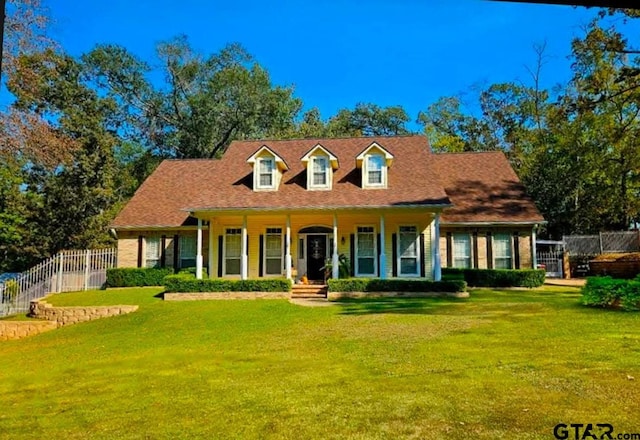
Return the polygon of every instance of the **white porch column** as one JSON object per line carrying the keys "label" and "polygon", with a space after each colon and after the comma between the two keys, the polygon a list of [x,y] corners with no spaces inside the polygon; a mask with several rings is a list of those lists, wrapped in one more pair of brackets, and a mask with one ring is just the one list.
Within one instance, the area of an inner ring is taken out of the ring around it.
{"label": "white porch column", "polygon": [[386,279],[387,275],[386,267],[385,238],[385,220],[384,215],[380,215],[380,238],[381,236],[380,245],[380,272],[379,277],[382,279]]}
{"label": "white porch column", "polygon": [[248,266],[247,243],[247,215],[243,216],[243,221],[241,234],[241,279],[245,281],[248,277]]}
{"label": "white porch column", "polygon": [[291,226],[290,215],[287,215],[286,220],[286,225],[285,248],[285,275],[287,279],[292,279],[292,270],[291,265],[292,267],[291,244]]}
{"label": "white porch column", "polygon": [[196,265],[196,279],[202,279],[203,260],[202,251],[202,220],[198,218],[197,223],[197,242]]}
{"label": "white porch column", "polygon": [[335,213],[333,216],[333,238],[332,261],[332,279],[339,279],[339,267],[338,244],[338,235],[337,216]]}
{"label": "white porch column", "polygon": [[209,225],[208,232],[209,236],[208,241],[208,278],[213,278],[213,273],[214,245],[213,222],[213,217],[209,221]]}
{"label": "white porch column", "polygon": [[531,248],[532,256],[532,267],[533,269],[537,269],[537,254],[536,250],[537,234],[537,225],[535,225],[532,229],[531,241],[531,245],[532,249]]}
{"label": "white porch column", "polygon": [[432,240],[433,252],[433,277],[434,281],[441,281],[441,266],[440,245],[439,243],[440,239],[440,215],[439,213],[435,215],[434,224],[434,232]]}

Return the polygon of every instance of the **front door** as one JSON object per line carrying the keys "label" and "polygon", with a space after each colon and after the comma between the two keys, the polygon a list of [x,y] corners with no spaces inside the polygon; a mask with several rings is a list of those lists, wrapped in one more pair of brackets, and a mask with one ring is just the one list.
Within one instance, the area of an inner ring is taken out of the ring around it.
{"label": "front door", "polygon": [[320,281],[324,281],[324,270],[322,270],[326,263],[327,248],[326,235],[315,235],[307,235],[307,276],[309,280]]}

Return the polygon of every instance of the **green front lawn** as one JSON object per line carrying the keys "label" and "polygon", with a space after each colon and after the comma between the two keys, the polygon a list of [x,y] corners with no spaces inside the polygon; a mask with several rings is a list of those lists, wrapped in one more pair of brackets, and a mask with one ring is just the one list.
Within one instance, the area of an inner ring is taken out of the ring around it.
{"label": "green front lawn", "polygon": [[403,299],[344,302],[332,307],[304,308],[283,300],[164,302],[155,296],[161,289],[141,288],[62,294],[50,298],[54,305],[141,304],[136,313],[66,327],[19,341],[0,342],[0,437],[85,439],[264,438],[321,439],[336,438],[551,439],[556,423],[612,423],[617,432],[639,432],[637,405],[640,398],[640,314],[597,310],[580,306],[577,289],[556,287],[530,291],[473,290],[469,299]]}

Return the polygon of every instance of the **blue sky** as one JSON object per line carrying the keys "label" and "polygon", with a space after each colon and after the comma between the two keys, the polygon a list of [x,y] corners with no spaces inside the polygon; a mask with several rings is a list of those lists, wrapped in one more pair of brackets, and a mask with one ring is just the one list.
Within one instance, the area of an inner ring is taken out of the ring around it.
{"label": "blue sky", "polygon": [[305,108],[318,107],[325,118],[346,107],[352,108],[357,102],[373,102],[380,105],[403,105],[412,118],[441,96],[454,95],[467,90],[474,85],[516,80],[530,81],[525,66],[535,65],[534,44],[546,41],[548,62],[543,72],[543,85],[551,86],[569,77],[570,39],[582,34],[583,28],[595,14],[594,10],[566,6],[518,4],[475,0],[455,0],[290,1],[250,1],[184,0],[180,2],[164,0],[49,0],[47,4],[56,22],[52,30],[53,37],[71,54],[78,55],[101,43],[118,43],[145,59],[152,59],[155,44],[178,34],[186,34],[195,48],[203,53],[215,52],[229,42],[239,42],[269,71],[274,83],[295,86],[296,93],[304,102]]}

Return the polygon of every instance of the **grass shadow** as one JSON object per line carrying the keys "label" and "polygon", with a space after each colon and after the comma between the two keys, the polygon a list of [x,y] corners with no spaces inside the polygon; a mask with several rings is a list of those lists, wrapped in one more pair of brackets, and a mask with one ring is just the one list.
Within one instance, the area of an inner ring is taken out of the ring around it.
{"label": "grass shadow", "polygon": [[342,309],[339,314],[346,315],[387,314],[447,314],[447,309],[451,312],[452,307],[467,302],[467,299],[435,298],[366,298],[362,299],[344,299],[336,302]]}

